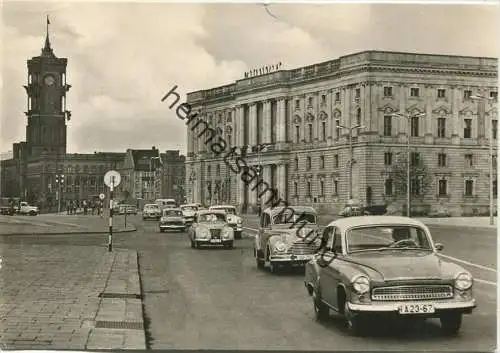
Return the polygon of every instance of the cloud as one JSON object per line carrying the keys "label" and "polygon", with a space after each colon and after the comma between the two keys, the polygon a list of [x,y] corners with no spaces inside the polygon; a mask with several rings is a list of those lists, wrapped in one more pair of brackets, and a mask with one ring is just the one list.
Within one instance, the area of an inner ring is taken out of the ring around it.
{"label": "cloud", "polygon": [[68,109],[73,112],[68,127],[69,152],[92,152],[96,150],[123,150],[127,148],[150,148],[153,144],[163,150],[186,146],[185,125],[161,101],[161,97],[176,84],[180,94],[230,83],[242,78],[245,71],[281,61],[289,69],[335,58],[362,50],[372,49],[494,56],[498,54],[498,45],[494,39],[499,8],[483,6],[331,4],[272,4],[268,7],[279,20],[273,19],[259,4],[132,3],[53,2],[3,2],[2,110],[0,152],[9,150],[13,142],[24,140],[26,122],[26,96],[23,87],[27,79],[26,59],[39,54],[44,42],[46,13],[50,15],[51,42],[56,56],[68,58],[67,79],[72,86],[67,97]]}

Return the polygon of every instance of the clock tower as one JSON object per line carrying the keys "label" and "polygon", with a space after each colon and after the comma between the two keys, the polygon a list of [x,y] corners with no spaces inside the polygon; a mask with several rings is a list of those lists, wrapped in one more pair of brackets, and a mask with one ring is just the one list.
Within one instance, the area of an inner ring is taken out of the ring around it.
{"label": "clock tower", "polygon": [[26,142],[29,155],[35,157],[43,154],[56,155],[66,155],[67,139],[67,127],[66,122],[70,117],[70,112],[66,110],[66,93],[71,86],[66,83],[66,74],[67,58],[57,58],[54,53],[49,38],[49,21],[47,17],[47,30],[45,44],[40,56],[34,57],[27,62],[28,70],[28,84],[24,86],[27,93],[27,109],[25,113],[28,119],[26,130]]}

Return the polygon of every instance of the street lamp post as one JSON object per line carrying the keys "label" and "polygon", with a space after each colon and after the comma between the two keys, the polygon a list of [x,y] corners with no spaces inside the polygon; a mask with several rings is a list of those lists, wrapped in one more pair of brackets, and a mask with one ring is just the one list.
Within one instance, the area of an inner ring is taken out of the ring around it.
{"label": "street lamp post", "polygon": [[263,149],[264,149],[272,145],[273,144],[267,143],[256,144],[256,146],[258,154],[258,171],[257,169],[258,183],[257,192],[259,212],[259,217],[262,210],[262,199],[260,193],[260,183],[262,174],[262,153]]}
{"label": "street lamp post", "polygon": [[152,197],[153,201],[155,198],[155,194],[154,196],[155,190],[155,177],[154,177],[152,168],[153,164],[153,160],[160,160],[161,157],[159,156],[152,156],[154,157],[150,157],[150,193]]}
{"label": "street lamp post", "polygon": [[[489,140],[489,184],[489,205],[490,225],[494,225],[494,206],[493,183],[493,138],[494,140],[493,132],[493,128],[490,128],[489,136],[488,140]],[[483,106],[477,110],[482,114],[484,114],[485,107],[488,100],[493,100],[493,97],[486,97],[482,95],[478,94],[471,96],[471,99],[476,100]],[[484,115],[480,118],[484,120]]]}
{"label": "street lamp post", "polygon": [[349,200],[352,200],[353,194],[352,190],[353,188],[352,182],[353,170],[353,161],[354,163],[353,152],[352,131],[355,129],[361,129],[366,127],[362,125],[358,125],[350,127],[345,126],[341,125],[337,125],[337,128],[341,128],[345,129],[349,131],[349,137],[348,135],[349,143],[349,171],[348,182],[349,196]]}
{"label": "street lamp post", "polygon": [[413,118],[419,118],[425,116],[425,113],[420,113],[412,115],[397,113],[392,114],[392,116],[400,118],[403,118],[407,119],[407,217],[411,217],[411,147],[410,143],[411,133],[411,123]]}

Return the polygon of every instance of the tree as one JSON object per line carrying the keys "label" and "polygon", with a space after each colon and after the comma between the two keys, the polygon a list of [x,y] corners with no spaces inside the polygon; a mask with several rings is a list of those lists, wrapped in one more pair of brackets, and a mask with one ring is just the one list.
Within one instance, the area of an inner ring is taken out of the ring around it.
{"label": "tree", "polygon": [[[410,173],[411,197],[413,199],[422,199],[428,192],[432,182],[432,178],[423,160],[419,156],[418,154],[414,154],[411,161]],[[408,183],[407,176],[407,154],[401,154],[392,168],[393,179],[395,191],[397,196],[402,196],[406,197],[407,193],[407,187]]]}

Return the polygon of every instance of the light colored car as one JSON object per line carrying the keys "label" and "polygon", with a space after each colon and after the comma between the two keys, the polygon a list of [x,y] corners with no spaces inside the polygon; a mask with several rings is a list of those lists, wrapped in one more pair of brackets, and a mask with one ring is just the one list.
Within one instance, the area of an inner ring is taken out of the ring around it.
{"label": "light colored car", "polygon": [[470,273],[456,263],[448,262],[438,255],[438,251],[443,250],[443,245],[433,241],[430,231],[422,222],[411,218],[395,216],[362,216],[339,219],[332,222],[323,230],[322,239],[324,246],[306,266],[305,285],[313,300],[316,317],[319,321],[328,318],[330,309],[344,316],[347,328],[357,335],[368,331],[370,322],[367,318],[374,318],[375,323],[388,316],[410,319],[440,318],[443,332],[452,335],[460,330],[463,314],[470,314],[476,305],[472,290],[473,279]]}
{"label": "light colored car", "polygon": [[237,215],[236,207],[235,206],[227,205],[215,205],[208,208],[211,210],[222,210],[226,212],[228,216],[228,221],[229,225],[233,228],[234,232],[235,239],[241,239],[242,237],[243,224],[242,219],[241,217]]}
{"label": "light colored car", "polygon": [[133,205],[129,205],[123,204],[121,205],[119,205],[119,213],[120,215],[131,214],[137,215],[137,207]]}
{"label": "light colored car", "polygon": [[185,204],[180,206],[180,208],[182,211],[186,224],[186,225],[190,225],[193,223],[196,213],[198,210],[198,205],[196,204]]}
{"label": "light colored car", "polygon": [[218,210],[203,210],[197,212],[195,219],[192,225],[188,230],[192,248],[198,248],[204,245],[221,245],[227,248],[233,248],[234,244],[234,233],[233,228],[229,226],[226,212]]}
{"label": "light colored car", "polygon": [[159,224],[160,233],[167,230],[186,231],[186,225],[184,217],[181,208],[164,208],[162,211],[162,215]]}
{"label": "light colored car", "polygon": [[145,204],[142,212],[142,216],[143,220],[149,219],[153,219],[158,220],[161,218],[161,209],[159,205],[157,204]]}
{"label": "light colored car", "polygon": [[263,211],[260,218],[260,226],[259,231],[255,238],[254,247],[254,254],[258,268],[263,268],[268,264],[273,273],[284,267],[303,266],[312,259],[320,244],[320,235],[317,223],[317,214],[314,208],[305,206],[289,206],[281,207],[269,208]]}

